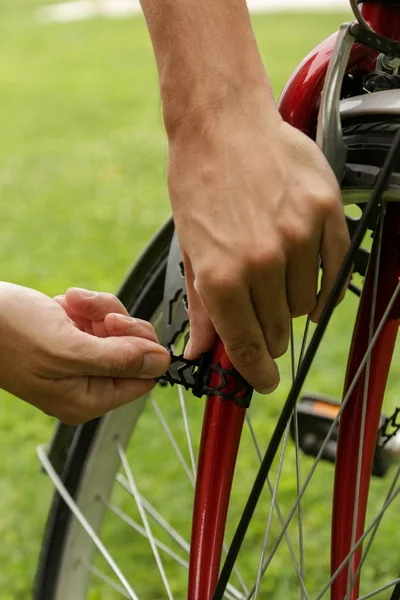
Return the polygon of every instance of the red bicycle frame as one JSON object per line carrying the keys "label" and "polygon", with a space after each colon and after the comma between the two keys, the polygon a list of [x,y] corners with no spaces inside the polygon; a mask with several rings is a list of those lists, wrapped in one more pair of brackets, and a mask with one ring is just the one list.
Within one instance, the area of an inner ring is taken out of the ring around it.
{"label": "red bicycle frame", "polygon": [[[194,505],[189,576],[188,600],[211,600],[218,578],[227,513],[233,476],[245,413],[244,409],[231,402],[223,402],[219,396],[210,396],[207,401],[204,418]],[[315,138],[320,99],[325,77],[337,34],[334,34],[324,41],[304,59],[287,84],[280,99],[279,110],[285,120],[311,137]],[[350,399],[348,409],[343,412],[340,427],[334,505],[344,503],[348,506],[354,496],[354,486],[348,486],[346,494],[339,492],[340,479],[354,477],[354,470],[350,473],[345,464],[343,441],[350,431],[360,409],[359,402],[363,387],[362,381]],[[366,2],[360,6],[363,17],[376,32],[386,37],[400,41],[400,5],[377,2]],[[341,523],[334,509],[332,544],[332,571],[334,572],[350,549],[349,525],[353,512],[349,510],[349,519]],[[374,71],[377,56],[377,52],[357,43],[353,46],[348,65],[348,71],[356,66],[365,71]],[[378,375],[382,375],[385,382],[397,331],[398,323],[396,318],[385,331],[389,352],[385,352],[379,367]],[[346,594],[347,568],[337,579],[331,591],[331,600],[343,600]],[[363,299],[364,305],[359,312],[354,341],[363,329],[368,331],[367,312],[368,299]],[[214,352],[213,362],[220,362],[225,369],[232,366],[220,341]],[[362,481],[367,495],[373,457],[369,456],[363,462]],[[358,513],[357,528],[357,539],[363,533],[365,510]],[[352,373],[358,356],[351,351],[348,374]],[[367,437],[376,435],[376,422],[366,433]],[[353,590],[350,600],[358,598],[358,585]],[[375,418],[380,415],[381,408],[378,402],[374,410]],[[400,223],[398,210],[394,215],[393,223]],[[393,264],[394,273],[398,278],[398,264]],[[356,556],[352,569],[353,573],[358,565]],[[384,388],[377,396],[383,397]],[[364,295],[368,296],[368,289]],[[378,307],[378,314],[382,307]]]}

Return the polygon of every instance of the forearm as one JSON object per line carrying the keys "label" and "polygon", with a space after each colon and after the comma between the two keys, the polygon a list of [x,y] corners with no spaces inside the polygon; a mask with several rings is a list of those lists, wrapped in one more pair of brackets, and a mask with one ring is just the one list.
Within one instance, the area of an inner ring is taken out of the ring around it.
{"label": "forearm", "polygon": [[250,22],[245,0],[140,0],[147,21],[155,52],[159,76],[165,123],[170,132],[185,117],[209,110],[214,110],[227,103],[245,103],[249,94],[262,96],[264,101],[273,103],[273,97],[259,53]]}

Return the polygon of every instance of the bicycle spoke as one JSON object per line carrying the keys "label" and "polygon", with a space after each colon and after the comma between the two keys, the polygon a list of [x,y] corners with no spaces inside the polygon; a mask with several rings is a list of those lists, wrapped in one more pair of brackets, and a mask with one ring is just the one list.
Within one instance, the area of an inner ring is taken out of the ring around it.
{"label": "bicycle spoke", "polygon": [[[141,503],[144,509],[179,546],[188,554],[190,553],[190,544],[167,522],[144,496],[140,495]],[[132,496],[132,491],[130,488],[129,483],[122,474],[117,474],[116,481]],[[243,600],[243,595],[232,584],[228,584],[227,590],[232,596],[238,600]],[[228,598],[226,591],[224,597]]]}
{"label": "bicycle spoke", "polygon": [[[190,433],[189,424],[187,416],[186,405],[182,386],[178,386],[178,390],[182,412],[186,434],[193,473],[193,480],[191,480],[192,486],[195,487],[195,483],[197,475],[196,462],[194,456],[193,446],[191,437]],[[234,567],[234,571],[245,595],[249,593],[242,576],[236,564]],[[223,549],[226,554],[228,550],[226,542],[223,542]]]}
{"label": "bicycle spoke", "polygon": [[[289,552],[297,575],[300,582],[301,576],[298,564],[295,555],[294,550],[287,531],[284,532],[285,540],[288,546]],[[247,410],[246,415],[246,419],[257,454],[261,463],[262,457],[258,442],[256,438],[254,430],[249,413]],[[284,525],[284,521],[283,516],[278,502],[276,499],[275,508],[282,528]],[[268,476],[266,481],[268,489],[272,498],[273,492],[273,488],[269,476]],[[245,592],[248,594],[247,598],[251,597],[250,596],[250,592]]]}
{"label": "bicycle spoke", "polygon": [[[140,496],[142,505],[145,511],[152,516],[152,517],[164,530],[167,533],[175,540],[178,545],[188,553],[190,552],[190,546],[188,542],[183,539],[180,535],[158,512],[143,495]],[[128,493],[132,495],[129,485],[125,477],[118,473],[116,480]]]}
{"label": "bicycle spoke", "polygon": [[[133,519],[123,511],[113,504],[111,503],[104,502],[104,504],[111,512],[117,516],[133,529],[141,535],[147,539],[149,539],[146,530]],[[158,548],[168,555],[176,562],[185,568],[189,568],[189,563],[183,559],[162,542],[155,537],[154,538],[154,542]]]}
{"label": "bicycle spoke", "polygon": [[194,487],[195,481],[192,473],[188,465],[181,452],[177,443],[167,422],[159,406],[150,393],[151,403],[160,422],[176,454],[178,459],[182,466],[192,486]]}
{"label": "bicycle spoke", "polygon": [[116,445],[118,453],[132,492],[132,494],[136,502],[150,545],[166,591],[168,596],[169,600],[173,600],[173,596],[169,584],[153,535],[144,509],[141,500],[135,481],[124,450],[120,442],[116,439]]}
{"label": "bicycle spoke", "polygon": [[[379,524],[388,508],[399,495],[400,493],[400,485],[394,493],[387,499],[376,517],[360,537],[357,542],[351,550],[351,551],[336,570],[315,600],[321,600],[324,595],[341,572],[346,566],[351,558],[367,537],[371,531],[373,531]],[[400,473],[400,466],[396,475],[396,481]]]}
{"label": "bicycle spoke", "polygon": [[187,414],[185,399],[182,386],[178,384],[178,391],[182,413],[189,452],[192,467],[194,483],[196,479],[196,463],[194,455],[192,440],[190,432],[189,424]]}
{"label": "bicycle spoke", "polygon": [[254,594],[255,600],[257,600],[259,596],[262,570],[270,529],[274,509],[276,500],[277,490],[279,483],[282,470],[284,455],[286,448],[289,432],[289,425],[288,423],[284,437],[275,481],[267,522],[259,564]]}
{"label": "bicycle spoke", "polygon": [[118,592],[126,598],[131,598],[122,587],[121,587],[113,580],[105,574],[99,569],[94,566],[87,563],[81,560],[81,564],[90,572],[96,577],[105,583],[114,590]]}
{"label": "bicycle spoke", "polygon": [[[353,580],[356,580],[365,561],[367,557],[373,541],[377,532],[379,526],[384,515],[384,512],[375,525],[361,558],[357,569],[353,577]],[[393,480],[386,496],[384,504],[385,504],[392,494],[400,475],[400,466],[396,472],[395,476]]]}
{"label": "bicycle spoke", "polygon": [[[297,372],[303,360],[306,351],[310,324],[311,322],[309,316],[307,316],[303,336],[298,365]],[[320,264],[320,260],[318,264],[319,265]]]}
{"label": "bicycle spoke", "polygon": [[[249,591],[239,570],[237,565],[235,563],[234,569],[233,569],[236,576],[238,580],[244,594],[246,597],[249,593]],[[228,547],[226,542],[224,540],[223,546],[223,550],[225,554],[226,555],[228,551]]]}
{"label": "bicycle spoke", "polygon": [[259,460],[261,463],[262,459],[262,456],[260,448],[255,433],[253,426],[251,422],[250,414],[249,409],[246,411],[246,415],[245,417],[250,433],[253,443],[255,449]]}
{"label": "bicycle spoke", "polygon": [[331,425],[323,443],[322,443],[316,458],[309,472],[294,504],[291,509],[288,517],[280,534],[263,567],[262,573],[264,574],[268,567],[296,511],[298,506],[320,461],[322,455],[336,427],[342,413],[364,369],[367,360],[374,347],[388,316],[390,313],[400,291],[400,281],[396,287],[373,337],[351,383],[339,410]]}
{"label": "bicycle spoke", "polygon": [[[294,426],[295,453],[296,473],[296,482],[297,494],[299,494],[301,485],[300,466],[299,438],[298,425],[298,419],[297,402],[294,407],[292,418]],[[300,558],[300,569],[301,581],[304,581],[304,557],[303,534],[302,505],[299,501],[297,513],[298,517],[299,556]],[[291,359],[292,382],[293,384],[296,376],[295,354],[294,339],[293,322],[291,318],[290,323]],[[305,343],[307,327],[307,322],[306,324],[306,329],[303,338],[302,349],[305,348]],[[300,600],[304,600],[304,592],[302,587],[301,592]],[[300,352],[299,364],[301,360],[301,354]]]}
{"label": "bicycle spoke", "polygon": [[[195,487],[195,482],[197,474],[196,463],[195,461],[193,448],[187,416],[186,407],[182,386],[178,386],[180,401],[184,422],[186,434],[193,473],[192,475],[188,466],[166,421],[159,406],[153,398],[151,398],[151,402],[162,425],[177,455],[179,460],[183,467],[193,488]],[[243,591],[246,595],[249,593],[237,565],[235,565],[234,570]],[[227,546],[224,541],[224,551],[227,552]]]}
{"label": "bicycle spoke", "polygon": [[69,493],[47,457],[46,451],[44,446],[38,446],[37,451],[38,457],[44,469],[56,488],[58,492],[73,514],[87,533],[95,545],[115,574],[126,591],[130,600],[139,600],[136,594],[113,559],[110,554],[85,517],[82,513]]}
{"label": "bicycle spoke", "polygon": [[[274,508],[276,507],[276,500],[277,492],[282,471],[284,458],[289,434],[290,428],[290,421],[287,426],[284,438],[282,444],[281,452],[278,467],[274,486],[272,494],[272,497],[263,544],[254,592],[255,596],[255,600],[259,597],[261,579],[263,574],[263,563],[267,544],[269,536]],[[300,572],[296,569],[300,583],[301,589],[307,599],[309,598]],[[250,598],[253,594],[253,590],[249,596]]]}
{"label": "bicycle spoke", "polygon": [[396,585],[396,584],[400,583],[400,578],[398,578],[387,584],[385,585],[376,590],[358,598],[358,600],[366,600],[387,589]]}

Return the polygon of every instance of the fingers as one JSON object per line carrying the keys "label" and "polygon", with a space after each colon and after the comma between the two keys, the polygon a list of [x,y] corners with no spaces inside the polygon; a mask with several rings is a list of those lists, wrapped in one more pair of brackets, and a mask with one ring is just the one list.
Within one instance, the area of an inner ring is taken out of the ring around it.
{"label": "fingers", "polygon": [[108,313],[116,313],[128,316],[128,312],[118,298],[112,294],[108,293],[90,291],[79,288],[69,288],[65,295],[66,311],[72,320],[81,319],[86,319],[91,322],[91,326],[93,330],[93,334],[99,337],[105,337],[108,335],[104,325],[104,319]]}
{"label": "fingers", "polygon": [[288,302],[291,316],[294,318],[312,313],[316,306],[317,300],[318,258],[319,249],[318,244],[313,246],[306,246],[299,248],[290,258],[287,267],[287,274],[286,281]]}
{"label": "fingers", "polygon": [[279,373],[275,363],[269,354],[263,332],[257,318],[248,289],[242,281],[235,282],[229,273],[225,278],[220,273],[217,279],[213,271],[204,281],[200,281],[196,286],[208,313],[225,346],[228,355],[234,366],[253,387],[262,393],[268,393],[274,390],[279,382]]}
{"label": "fingers", "polygon": [[[321,287],[319,292],[315,309],[309,317],[315,322],[318,322],[337,277],[340,268],[350,245],[350,239],[348,230],[341,207],[326,223],[324,228],[321,249],[321,256],[323,272]],[[339,302],[343,299],[347,285],[345,285],[342,292]]]}
{"label": "fingers", "polygon": [[71,376],[91,376],[131,378],[148,378],[152,379],[158,377],[167,371],[170,363],[170,357],[168,351],[158,343],[148,339],[130,336],[100,338],[86,334],[74,329],[75,335],[71,335],[69,340],[65,340],[64,356],[68,361]]}
{"label": "fingers", "polygon": [[277,358],[283,355],[286,351],[288,346],[290,329],[290,314],[286,296],[285,270],[283,265],[274,267],[264,276],[258,276],[254,281],[251,292],[256,314],[263,332],[269,354],[273,358]]}
{"label": "fingers", "polygon": [[108,335],[109,336],[119,337],[124,336],[131,336],[143,338],[158,343],[158,338],[152,326],[149,322],[124,315],[113,313],[106,315],[104,321],[104,325]]}
{"label": "fingers", "polygon": [[194,287],[194,276],[192,267],[187,255],[183,255],[184,260],[186,284],[188,300],[190,327],[190,337],[184,353],[185,358],[189,360],[197,358],[203,353],[210,351],[212,349],[216,339],[216,332],[211,320],[206,311],[197,292]]}

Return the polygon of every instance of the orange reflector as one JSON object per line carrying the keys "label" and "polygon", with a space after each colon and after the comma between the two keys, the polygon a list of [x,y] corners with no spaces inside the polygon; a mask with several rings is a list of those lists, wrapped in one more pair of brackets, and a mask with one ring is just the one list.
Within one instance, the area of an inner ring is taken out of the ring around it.
{"label": "orange reflector", "polygon": [[339,411],[340,407],[340,405],[335,405],[321,401],[315,401],[313,404],[313,411],[314,411],[324,416],[329,417],[333,419],[336,417]]}

